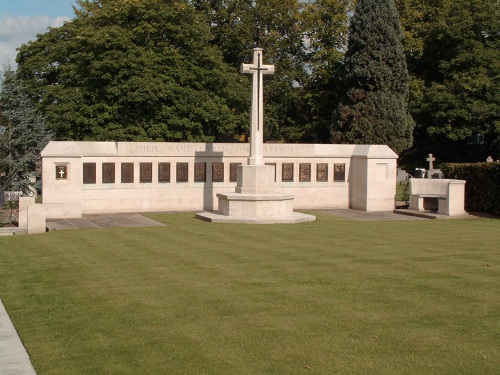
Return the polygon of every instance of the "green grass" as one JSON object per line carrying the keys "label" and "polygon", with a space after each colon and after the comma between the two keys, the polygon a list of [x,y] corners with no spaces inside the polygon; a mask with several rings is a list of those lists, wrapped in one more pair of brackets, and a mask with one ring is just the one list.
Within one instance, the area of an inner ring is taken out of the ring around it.
{"label": "green grass", "polygon": [[318,221],[304,224],[263,226],[211,224],[195,220],[192,214],[150,215],[169,226],[163,227],[128,229],[70,230],[37,235],[0,238],[0,296],[30,355],[38,375],[59,374],[444,374],[498,374],[500,367],[500,220],[491,219],[360,222],[318,214]]}

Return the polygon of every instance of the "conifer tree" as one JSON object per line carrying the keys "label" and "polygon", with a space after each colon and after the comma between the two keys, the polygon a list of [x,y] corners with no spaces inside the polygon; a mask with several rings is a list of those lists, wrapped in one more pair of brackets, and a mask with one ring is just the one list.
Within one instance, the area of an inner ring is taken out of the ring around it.
{"label": "conifer tree", "polygon": [[333,125],[333,142],[368,144],[388,144],[395,152],[399,153],[411,146],[414,122],[408,110],[409,90],[409,77],[403,49],[401,25],[394,0],[359,0],[356,5],[355,12],[351,21],[348,48],[345,59],[346,68],[345,83],[345,97],[337,109],[336,120]]}
{"label": "conifer tree", "polygon": [[[41,188],[40,172],[40,152],[49,141],[51,136],[47,130],[45,120],[24,90],[23,84],[9,68],[4,74],[4,78],[0,95],[0,108],[3,132],[0,147],[1,162],[0,169],[6,172],[6,176],[0,179],[0,190],[22,191],[24,193],[31,193],[35,187],[38,192]],[[36,176],[36,183],[32,181],[32,176]]]}

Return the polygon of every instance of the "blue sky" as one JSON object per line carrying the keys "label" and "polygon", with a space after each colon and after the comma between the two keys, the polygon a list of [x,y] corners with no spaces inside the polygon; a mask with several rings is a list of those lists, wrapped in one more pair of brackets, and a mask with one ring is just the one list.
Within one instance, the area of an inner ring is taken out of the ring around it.
{"label": "blue sky", "polygon": [[4,66],[10,63],[11,67],[15,67],[16,48],[20,47],[22,44],[35,39],[37,34],[44,33],[48,27],[57,27],[74,17],[72,5],[75,5],[75,0],[0,0],[0,72]]}

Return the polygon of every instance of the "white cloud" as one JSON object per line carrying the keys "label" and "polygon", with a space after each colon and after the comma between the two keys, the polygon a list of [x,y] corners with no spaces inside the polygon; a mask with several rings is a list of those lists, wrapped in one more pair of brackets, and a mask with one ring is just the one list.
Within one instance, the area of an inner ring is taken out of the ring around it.
{"label": "white cloud", "polygon": [[0,17],[0,66],[10,63],[14,68],[15,64],[15,58],[17,54],[16,48],[20,47],[24,43],[26,43],[31,40],[35,40],[37,34],[41,34],[46,32],[48,27],[59,27],[71,19],[68,17],[62,17],[52,18],[48,16],[24,16],[14,17],[7,14]]}

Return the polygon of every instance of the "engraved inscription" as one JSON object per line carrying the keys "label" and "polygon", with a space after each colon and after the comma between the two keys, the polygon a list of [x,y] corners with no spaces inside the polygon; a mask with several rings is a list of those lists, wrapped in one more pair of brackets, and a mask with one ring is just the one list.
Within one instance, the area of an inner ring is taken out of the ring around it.
{"label": "engraved inscription", "polygon": [[166,162],[162,162],[158,163],[158,182],[162,183],[166,183],[170,182],[170,163]]}
{"label": "engraved inscription", "polygon": [[194,177],[194,181],[197,182],[206,182],[206,163],[202,162],[195,162],[194,167],[195,171],[193,172],[195,173]]}
{"label": "engraved inscription", "polygon": [[311,164],[309,163],[299,163],[299,181],[302,182],[310,182],[311,180]]}
{"label": "engraved inscription", "polygon": [[319,182],[327,182],[328,180],[328,163],[319,163],[317,164],[316,173],[316,181]]}
{"label": "engraved inscription", "polygon": [[230,182],[237,182],[237,170],[239,165],[242,165],[242,163],[230,163]]}
{"label": "engraved inscription", "polygon": [[152,163],[146,162],[144,163],[140,163],[140,183],[151,183],[152,181]]}
{"label": "engraved inscription", "polygon": [[212,163],[212,181],[215,182],[223,182],[224,180],[224,163],[220,162],[216,162]]}
{"label": "engraved inscription", "polygon": [[83,184],[96,184],[96,163],[83,163]]}
{"label": "engraved inscription", "polygon": [[176,163],[176,181],[179,182],[188,182],[188,163],[184,162],[179,162],[181,163]]}
{"label": "engraved inscription", "polygon": [[111,162],[105,162],[107,163],[102,163],[102,183],[114,183],[115,181],[115,163]]}
{"label": "engraved inscription", "polygon": [[345,180],[345,163],[341,163],[343,164],[334,164],[334,181],[339,182],[344,182]]}
{"label": "engraved inscription", "polygon": [[160,152],[160,150],[158,146],[148,145],[136,145],[135,147],[138,152],[158,153]]}
{"label": "engraved inscription", "polygon": [[294,164],[292,163],[283,163],[282,166],[282,181],[285,182],[293,182],[294,178]]}
{"label": "engraved inscription", "polygon": [[132,163],[121,163],[121,183],[133,183],[134,181],[134,164]]}
{"label": "engraved inscription", "polygon": [[56,180],[66,180],[68,177],[68,169],[67,165],[56,165]]}
{"label": "engraved inscription", "polygon": [[277,180],[276,173],[276,163],[265,163],[265,165],[272,166],[273,168],[274,182],[278,181]]}

